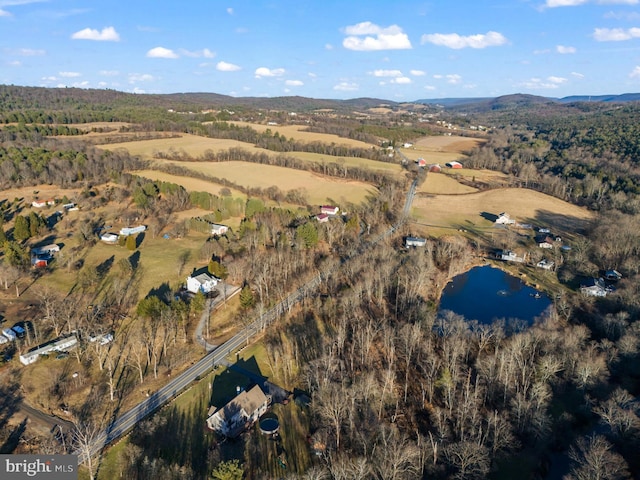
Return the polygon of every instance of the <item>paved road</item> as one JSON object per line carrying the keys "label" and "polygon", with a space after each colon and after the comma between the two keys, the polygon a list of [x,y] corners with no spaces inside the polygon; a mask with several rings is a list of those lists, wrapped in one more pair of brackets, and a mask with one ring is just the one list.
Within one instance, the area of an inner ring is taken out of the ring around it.
{"label": "paved road", "polygon": [[[177,375],[164,386],[127,412],[114,418],[106,429],[97,435],[92,443],[91,452],[92,456],[100,452],[103,448],[123,435],[132,428],[138,422],[157,410],[176,396],[194,381],[198,380],[209,372],[215,365],[223,363],[226,356],[237,350],[265,329],[281,315],[290,310],[293,306],[304,298],[314,293],[321,284],[333,271],[333,267],[325,269],[302,286],[284,298],[274,306],[261,314],[251,323],[226,342],[210,351],[205,356],[182,373]],[[401,218],[398,223],[368,242],[364,248],[357,250],[361,253],[395,232],[400,225],[405,221],[411,206],[417,185],[417,178],[412,184],[409,190]],[[79,463],[84,463],[87,452],[75,451],[79,456]]]}

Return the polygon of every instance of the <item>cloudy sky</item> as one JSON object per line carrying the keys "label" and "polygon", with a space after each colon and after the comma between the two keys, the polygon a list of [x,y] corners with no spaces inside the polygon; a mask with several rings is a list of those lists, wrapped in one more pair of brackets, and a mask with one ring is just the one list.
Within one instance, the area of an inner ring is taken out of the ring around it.
{"label": "cloudy sky", "polygon": [[521,93],[551,96],[615,94],[640,91],[640,0],[291,0],[191,0],[183,3],[176,0],[0,0],[0,83],[32,86],[102,88],[144,93],[211,92],[236,96],[269,96],[298,95],[319,98],[377,97],[400,102],[425,98],[476,97]]}

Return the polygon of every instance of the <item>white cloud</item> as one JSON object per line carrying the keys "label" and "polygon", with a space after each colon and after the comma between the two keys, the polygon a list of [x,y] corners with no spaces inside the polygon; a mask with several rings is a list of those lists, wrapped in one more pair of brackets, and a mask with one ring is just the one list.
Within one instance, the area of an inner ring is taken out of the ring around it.
{"label": "white cloud", "polygon": [[568,81],[567,80],[567,79],[562,77],[552,76],[550,76],[546,79],[550,82],[554,84],[562,84]]}
{"label": "white cloud", "polygon": [[180,57],[176,54],[173,50],[162,47],[156,47],[151,49],[147,52],[146,57],[151,58],[158,58],[175,59]]}
{"label": "white cloud", "polygon": [[71,36],[72,39],[88,40],[99,41],[116,41],[116,42],[120,40],[120,36],[113,27],[106,27],[99,31],[95,29],[87,28],[74,33]]}
{"label": "white cloud", "polygon": [[8,62],[8,65],[16,67],[18,67],[22,65],[22,62],[18,61],[19,60],[16,60]]}
{"label": "white cloud", "polygon": [[202,57],[207,58],[213,58],[215,57],[215,53],[210,51],[207,47],[202,50],[195,51],[191,51],[184,49],[180,49],[180,53],[188,57],[194,58],[198,58]]}
{"label": "white cloud", "polygon": [[359,89],[359,85],[357,83],[349,82],[340,82],[340,83],[334,86],[333,89],[339,91],[356,91]]}
{"label": "white cloud", "polygon": [[327,43],[326,45],[325,43],[325,49],[328,50],[333,50],[334,48],[332,44]]}
{"label": "white cloud", "polygon": [[422,88],[426,89],[424,90],[433,91],[437,89],[435,86],[430,85],[426,85]]}
{"label": "white cloud", "polygon": [[632,78],[636,78],[640,77],[640,66],[636,66],[629,74],[629,77]]}
{"label": "white cloud", "polygon": [[636,21],[640,20],[640,13],[636,12],[616,12],[610,11],[605,14],[603,18],[610,19],[630,21]]}
{"label": "white cloud", "polygon": [[520,86],[532,90],[555,89],[559,87],[563,83],[567,82],[567,79],[562,77],[551,76],[544,79],[535,77],[521,83]]}
{"label": "white cloud", "polygon": [[545,7],[552,8],[568,6],[576,6],[587,3],[587,0],[546,0]]}
{"label": "white cloud", "polygon": [[578,72],[571,72],[571,75],[577,78],[584,78],[584,74],[582,74]]}
{"label": "white cloud", "polygon": [[81,73],[77,72],[67,71],[62,71],[64,72],[59,72],[59,76],[66,78],[73,78],[81,76]]}
{"label": "white cloud", "polygon": [[359,23],[355,25],[345,27],[345,32],[348,36],[343,41],[344,48],[356,51],[372,51],[387,50],[408,49],[412,48],[411,43],[408,37],[399,26],[393,25],[386,27],[381,27],[368,21]]}
{"label": "white cloud", "polygon": [[304,84],[302,81],[298,80],[286,80],[285,83],[288,86],[303,86]]}
{"label": "white cloud", "polygon": [[226,11],[229,15],[233,15],[234,13],[234,9],[232,7],[228,7],[226,10]]}
{"label": "white cloud", "polygon": [[573,54],[577,51],[575,47],[571,46],[556,45],[556,52],[560,54]]}
{"label": "white cloud", "polygon": [[141,82],[145,82],[154,81],[155,79],[156,78],[149,74],[145,74],[133,73],[128,75],[128,80],[130,84],[132,84]]}
{"label": "white cloud", "polygon": [[421,70],[410,70],[410,74],[414,76],[423,76],[427,73]]}
{"label": "white cloud", "polygon": [[505,45],[509,41],[501,33],[490,31],[485,34],[478,34],[466,36],[462,36],[456,33],[446,34],[437,33],[433,34],[426,34],[421,37],[421,44],[429,43],[454,49],[471,48],[479,49],[494,46]]}
{"label": "white cloud", "polygon": [[270,69],[266,67],[260,67],[255,70],[255,78],[270,77],[279,77],[285,74],[285,70],[282,68]]}
{"label": "white cloud", "polygon": [[376,70],[372,72],[372,75],[376,77],[398,77],[402,76],[402,72],[399,70]]}
{"label": "white cloud", "polygon": [[460,75],[456,74],[448,74],[447,76],[446,74],[447,83],[454,84],[458,84],[462,82],[462,78]]}
{"label": "white cloud", "polygon": [[97,73],[102,76],[115,76],[119,75],[119,71],[115,70],[101,70]]}
{"label": "white cloud", "polygon": [[412,83],[412,80],[410,78],[403,76],[399,77],[397,77],[392,79],[390,82],[390,83],[399,84],[408,84]]}
{"label": "white cloud", "polygon": [[241,67],[237,65],[230,63],[222,61],[221,61],[216,64],[216,69],[220,71],[230,72],[235,71],[241,70]]}
{"label": "white cloud", "polygon": [[53,81],[57,81],[58,80],[57,77],[53,76],[49,76],[45,77],[41,77],[43,78],[41,80],[45,81],[49,81],[49,82]]}
{"label": "white cloud", "polygon": [[612,5],[616,4],[625,5],[637,5],[640,1],[640,0],[597,0],[593,1],[587,0],[546,0],[545,7],[550,8],[563,7],[578,6],[583,5],[589,3],[594,3],[604,5]]}
{"label": "white cloud", "polygon": [[24,56],[42,56],[46,54],[46,51],[42,49],[36,49],[23,48],[19,49],[15,52],[17,55]]}
{"label": "white cloud", "polygon": [[551,52],[549,49],[542,49],[538,50],[534,50],[533,53],[534,55],[538,55],[547,54]]}
{"label": "white cloud", "polygon": [[12,16],[10,12],[8,12],[5,10],[0,9],[0,17],[10,17]]}
{"label": "white cloud", "polygon": [[633,27],[628,29],[616,28],[611,29],[607,28],[595,28],[593,35],[593,38],[597,41],[605,42],[606,41],[624,41],[640,37],[640,28],[637,27]]}

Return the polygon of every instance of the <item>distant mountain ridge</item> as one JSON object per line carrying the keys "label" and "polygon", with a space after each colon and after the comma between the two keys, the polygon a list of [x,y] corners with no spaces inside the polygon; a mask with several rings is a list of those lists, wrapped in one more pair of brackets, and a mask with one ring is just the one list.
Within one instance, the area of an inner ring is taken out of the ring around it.
{"label": "distant mountain ridge", "polygon": [[522,105],[529,104],[536,104],[553,102],[558,103],[591,102],[619,103],[640,101],[640,93],[627,93],[623,94],[599,95],[577,95],[558,98],[556,97],[547,97],[525,94],[514,94],[495,97],[479,97],[457,98],[423,99],[415,100],[415,103],[430,105],[439,105],[446,108],[473,105],[496,105],[513,103],[517,103]]}
{"label": "distant mountain ridge", "polygon": [[324,99],[296,96],[268,97],[234,97],[215,93],[197,92],[162,94],[137,94],[105,89],[53,88],[0,85],[0,110],[11,111],[30,109],[47,109],[62,110],[70,108],[77,109],[79,103],[86,106],[94,105],[98,108],[107,108],[143,106],[194,112],[209,109],[227,108],[231,109],[254,108],[268,110],[298,112],[327,109],[339,112],[367,111],[372,112],[374,108],[383,107],[393,110],[416,110],[416,107],[433,111],[444,108],[448,110],[473,113],[498,112],[505,112],[530,108],[542,108],[553,107],[570,108],[575,104],[591,103],[595,105],[640,101],[640,93],[627,93],[619,95],[601,95],[593,96],[579,95],[560,98],[546,97],[527,94],[516,94],[494,97],[423,99],[407,102],[400,102],[384,99],[363,97],[343,100],[337,99]]}

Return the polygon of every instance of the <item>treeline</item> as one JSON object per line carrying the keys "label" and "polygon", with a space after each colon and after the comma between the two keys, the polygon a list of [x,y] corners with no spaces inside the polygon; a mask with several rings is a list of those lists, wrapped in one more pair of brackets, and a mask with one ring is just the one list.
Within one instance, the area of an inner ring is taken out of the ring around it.
{"label": "treeline", "polygon": [[[290,168],[370,183],[376,185],[385,185],[389,184],[401,187],[405,182],[386,173],[378,170],[348,165],[340,160],[324,162],[311,161],[299,159],[294,156],[284,155],[270,155],[264,152],[254,153],[239,147],[235,147],[216,152],[208,150],[200,157],[193,157],[184,151],[172,150],[165,152],[155,152],[154,157],[180,161],[199,161],[216,162],[241,161]],[[234,189],[239,187],[233,184]]]}
{"label": "treeline", "polygon": [[51,142],[45,147],[39,147],[20,145],[0,145],[0,184],[2,188],[29,186],[34,186],[40,184],[55,184],[65,188],[77,182],[84,180],[92,182],[104,183],[122,172],[142,167],[144,163],[123,152],[112,152],[95,149],[79,143],[71,145]]}
{"label": "treeline", "polygon": [[473,168],[488,168],[512,174],[522,186],[533,188],[571,202],[598,210],[617,209],[627,213],[640,213],[640,202],[637,197],[640,192],[640,128],[633,119],[640,113],[640,106],[634,104],[605,111],[596,110],[588,115],[548,116],[532,117],[529,123],[522,123],[498,129],[491,135],[488,143],[474,150],[466,163]]}

